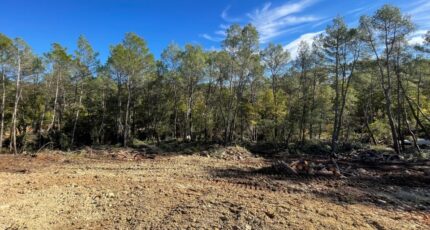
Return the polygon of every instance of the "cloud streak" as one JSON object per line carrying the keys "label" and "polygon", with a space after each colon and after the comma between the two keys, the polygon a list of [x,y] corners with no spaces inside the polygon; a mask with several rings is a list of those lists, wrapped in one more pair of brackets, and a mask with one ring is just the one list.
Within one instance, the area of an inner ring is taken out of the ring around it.
{"label": "cloud streak", "polygon": [[260,42],[264,44],[288,32],[296,32],[301,27],[311,22],[315,22],[321,18],[311,15],[300,15],[307,8],[315,4],[318,0],[293,0],[295,1],[290,1],[278,6],[274,6],[270,3],[267,3],[261,7],[257,8],[241,17],[230,16],[229,11],[232,6],[228,6],[221,12],[220,16],[225,23],[220,25],[218,30],[214,32],[214,36],[207,34],[199,35],[202,37],[210,41],[216,42],[223,39],[218,37],[225,37],[225,29],[228,28],[231,23],[237,23],[247,21],[255,26],[260,35]]}
{"label": "cloud streak", "polygon": [[206,34],[200,34],[200,38],[201,37],[210,41],[216,42],[220,42],[223,38],[214,37],[210,35]]}
{"label": "cloud streak", "polygon": [[294,60],[297,56],[298,52],[298,48],[301,42],[303,41],[311,45],[314,40],[315,37],[324,32],[325,31],[318,31],[316,32],[306,33],[302,35],[298,38],[292,41],[286,45],[285,44],[284,49],[289,51],[291,55],[291,56]]}
{"label": "cloud streak", "polygon": [[242,20],[241,18],[237,17],[230,17],[230,14],[229,16],[228,11],[229,11],[231,7],[230,5],[228,6],[222,11],[221,15],[220,15],[223,20],[227,22],[238,22]]}
{"label": "cloud streak", "polygon": [[252,12],[247,14],[250,21],[257,29],[260,34],[262,43],[265,43],[283,34],[293,27],[318,20],[319,18],[312,15],[308,15],[300,16],[296,15],[317,2],[316,0],[301,0],[303,1],[288,2],[276,7],[272,7],[272,4],[270,3],[265,4],[261,9],[257,9]]}
{"label": "cloud streak", "polygon": [[413,21],[417,24],[419,30],[426,29],[430,29],[430,1],[426,0],[421,0],[416,2],[411,6],[407,12],[407,14],[411,16]]}
{"label": "cloud streak", "polygon": [[425,35],[427,31],[425,30],[417,30],[411,35],[410,36],[407,42],[408,42],[409,45],[420,45],[424,44],[424,35]]}
{"label": "cloud streak", "polygon": [[[243,23],[248,22],[254,25],[259,33],[260,37],[260,42],[263,44],[273,41],[288,33],[292,34],[302,31],[307,31],[304,27],[309,26],[312,28],[318,27],[331,21],[333,17],[321,17],[305,12],[311,7],[321,0],[292,0],[276,6],[270,3],[267,3],[239,17],[233,16],[229,14],[231,7],[230,5],[223,10],[220,15],[224,23],[220,24],[218,29],[210,34],[201,34],[200,37],[213,42],[221,42],[226,36],[225,30],[233,23]],[[400,8],[405,10],[406,14],[410,15],[418,30],[409,37],[409,44],[420,44],[424,41],[423,36],[426,30],[430,30],[430,0],[418,0],[413,3],[409,3]],[[283,47],[288,50],[294,58],[297,54],[297,48],[301,41],[312,43],[314,37],[323,31],[311,32],[303,34]],[[362,14],[380,6],[380,3],[364,3],[358,7],[345,12],[343,16],[347,16],[351,18],[355,18]]]}

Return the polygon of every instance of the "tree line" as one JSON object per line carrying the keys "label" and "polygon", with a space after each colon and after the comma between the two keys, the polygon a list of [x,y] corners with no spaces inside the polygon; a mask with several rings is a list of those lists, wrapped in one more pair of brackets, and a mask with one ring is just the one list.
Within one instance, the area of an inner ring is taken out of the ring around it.
{"label": "tree line", "polygon": [[257,29],[252,25],[230,25],[219,51],[209,51],[191,43],[181,47],[173,43],[164,49],[159,60],[155,59],[143,38],[134,33],[127,33],[121,43],[111,46],[107,63],[101,63],[96,52],[84,36],[79,37],[76,50],[71,53],[59,43],[53,43],[50,52],[37,56],[21,38],[11,39],[0,33],[1,114],[0,119],[0,151],[7,149],[15,153],[28,149],[38,149],[48,145],[58,148],[68,149],[86,145],[118,144],[124,146],[132,145],[134,140],[151,140],[159,142],[164,140],[207,141],[229,144],[235,142],[304,143],[308,141],[329,141],[334,154],[340,143],[354,141],[391,145],[398,154],[403,151],[407,138],[418,148],[417,137],[430,137],[430,32],[426,34],[423,45],[409,45],[408,40],[416,28],[410,17],[406,16],[395,6],[385,5],[370,16],[362,16],[357,27],[349,28],[342,17],[336,17],[312,43],[301,42],[295,58],[279,44],[269,44],[261,50]]}

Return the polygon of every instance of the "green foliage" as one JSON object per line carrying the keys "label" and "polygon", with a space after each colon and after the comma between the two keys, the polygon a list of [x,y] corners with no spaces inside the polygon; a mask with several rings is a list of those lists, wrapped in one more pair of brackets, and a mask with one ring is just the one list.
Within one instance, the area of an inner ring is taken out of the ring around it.
{"label": "green foliage", "polygon": [[387,121],[385,120],[379,119],[381,120],[376,120],[370,124],[370,128],[372,131],[378,143],[382,143],[386,144],[390,142],[391,138],[391,135],[390,126],[389,126]]}
{"label": "green foliage", "polygon": [[[175,140],[203,142],[266,144],[270,146],[294,146],[297,151],[309,153],[326,154],[334,150],[343,151],[353,148],[348,144],[359,141],[392,144],[393,128],[400,139],[413,132],[420,137],[430,137],[430,75],[428,55],[429,34],[424,38],[427,42],[421,48],[411,49],[405,40],[414,28],[409,17],[402,14],[398,8],[386,5],[371,16],[362,16],[358,28],[349,28],[341,17],[337,17],[312,44],[305,42],[299,44],[297,57],[293,57],[279,44],[260,44],[258,30],[252,25],[231,25],[226,31],[226,36],[220,51],[207,51],[199,45],[189,44],[182,47],[172,43],[163,51],[159,60],[155,60],[143,38],[134,33],[127,33],[121,43],[110,46],[110,54],[106,63],[99,63],[98,54],[83,35],[78,38],[76,51],[71,53],[59,43],[52,44],[51,50],[41,57],[35,56],[28,45],[21,39],[11,39],[0,33],[0,92],[4,93],[1,103],[4,145],[11,138],[14,107],[18,98],[16,130],[20,149],[36,149],[46,145],[64,149],[99,144],[140,145],[145,142],[158,143],[164,140]],[[17,71],[21,74],[21,85],[17,87]],[[189,149],[190,143],[182,143]]]}

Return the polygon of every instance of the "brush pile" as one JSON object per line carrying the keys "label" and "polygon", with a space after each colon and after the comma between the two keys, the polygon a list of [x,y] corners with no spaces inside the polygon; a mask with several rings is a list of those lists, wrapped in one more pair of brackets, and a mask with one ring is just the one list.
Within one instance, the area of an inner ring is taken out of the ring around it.
{"label": "brush pile", "polygon": [[253,157],[252,153],[250,152],[245,148],[238,146],[230,146],[228,147],[220,147],[212,149],[208,151],[204,151],[200,154],[204,156],[210,157],[227,160],[241,160]]}
{"label": "brush pile", "polygon": [[324,163],[320,162],[318,163],[306,160],[298,160],[290,163],[289,164],[283,161],[277,161],[276,163],[272,164],[272,168],[274,172],[278,174],[295,175],[315,175],[332,176],[341,177],[342,175],[338,169],[334,164],[330,163]]}

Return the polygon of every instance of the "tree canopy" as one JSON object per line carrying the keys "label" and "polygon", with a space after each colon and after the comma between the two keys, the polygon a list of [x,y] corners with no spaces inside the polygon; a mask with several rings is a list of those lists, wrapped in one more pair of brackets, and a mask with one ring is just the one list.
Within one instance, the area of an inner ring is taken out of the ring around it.
{"label": "tree canopy", "polygon": [[121,43],[111,46],[108,60],[104,63],[99,62],[98,55],[84,35],[78,38],[76,51],[71,52],[58,43],[54,43],[49,51],[42,56],[35,55],[24,41],[0,34],[1,114],[0,143],[16,153],[49,145],[55,148],[70,149],[86,145],[107,144],[132,145],[135,140],[164,141],[168,140],[218,142],[225,144],[243,142],[249,143],[268,142],[277,144],[302,143],[309,141],[328,141],[334,155],[342,143],[354,141],[366,143],[391,145],[398,152],[402,152],[407,139],[415,143],[419,137],[430,138],[430,62],[428,58],[430,42],[430,31],[423,38],[424,43],[417,46],[407,43],[415,28],[410,17],[404,15],[396,6],[385,5],[370,16],[362,16],[356,29],[348,27],[342,17],[335,17],[322,34],[314,38],[312,43],[300,42],[297,57],[293,57],[279,44],[260,45],[258,30],[252,25],[234,24],[227,28],[221,50],[209,51],[198,45],[188,44],[182,47],[173,43],[163,51],[159,60],[151,53],[144,38],[134,33],[127,33]]}

